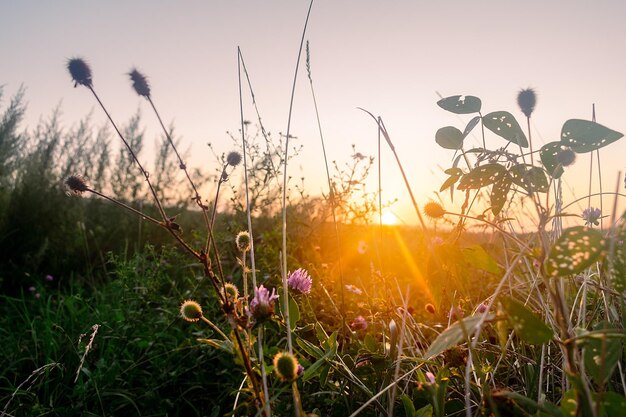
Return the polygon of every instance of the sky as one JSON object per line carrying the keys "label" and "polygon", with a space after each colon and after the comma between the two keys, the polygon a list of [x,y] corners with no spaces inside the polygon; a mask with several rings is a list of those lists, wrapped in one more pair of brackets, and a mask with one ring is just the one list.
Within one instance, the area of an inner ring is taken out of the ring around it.
{"label": "sky", "polygon": [[[341,165],[349,162],[353,143],[361,154],[376,156],[378,135],[374,122],[358,106],[382,117],[397,150],[419,204],[438,198],[435,193],[447,177],[442,171],[451,166],[452,151],[441,149],[434,141],[436,130],[449,124],[462,130],[472,116],[450,114],[435,105],[440,96],[473,95],[482,98],[483,114],[498,110],[510,111],[524,127],[524,118],[515,101],[519,89],[533,87],[538,97],[531,128],[535,147],[558,139],[563,122],[571,118],[589,119],[595,103],[597,122],[620,132],[626,132],[626,32],[623,25],[626,3],[622,1],[433,1],[315,0],[305,38],[310,42],[312,75],[328,157]],[[309,0],[163,1],[0,0],[0,85],[4,86],[3,103],[23,85],[26,89],[27,113],[24,126],[33,127],[60,105],[63,125],[72,126],[93,110],[95,122],[104,118],[86,88],[74,88],[66,69],[67,59],[82,56],[92,67],[94,86],[116,120],[125,122],[140,108],[149,140],[158,138],[157,124],[147,106],[131,89],[126,74],[134,66],[148,76],[153,98],[167,124],[173,123],[179,137],[192,150],[188,166],[210,166],[215,160],[206,145],[210,141],[219,152],[228,152],[232,146],[226,131],[237,131],[240,121],[236,48],[241,48],[264,124],[273,134],[286,133],[294,71]],[[310,194],[326,193],[324,165],[311,93],[302,61],[295,90],[291,132],[303,150],[288,169],[294,177],[304,176]],[[406,224],[418,221],[391,152],[383,147],[383,200],[399,199],[392,209]],[[618,171],[626,171],[626,140],[621,140],[601,150],[603,190],[614,190]],[[583,154],[564,176],[565,203],[588,193],[589,154]],[[255,121],[249,95],[244,95],[244,118]],[[487,145],[494,148],[505,145],[505,140],[493,135],[487,137]],[[468,146],[480,145],[478,135],[469,138]],[[586,204],[573,205],[577,214]],[[451,204],[447,196],[441,196],[445,205]],[[592,191],[599,190],[596,178]]]}

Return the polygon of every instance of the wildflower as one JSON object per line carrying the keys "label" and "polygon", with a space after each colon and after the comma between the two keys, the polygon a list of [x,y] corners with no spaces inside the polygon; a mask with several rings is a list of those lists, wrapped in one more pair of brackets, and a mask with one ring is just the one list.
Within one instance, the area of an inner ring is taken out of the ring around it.
{"label": "wildflower", "polygon": [[262,285],[255,289],[255,294],[249,306],[249,313],[257,322],[261,322],[271,317],[274,313],[274,302],[278,297],[274,288],[271,292]]}
{"label": "wildflower", "polygon": [[299,365],[298,360],[291,354],[287,352],[280,352],[275,355],[273,360],[274,370],[276,374],[281,381],[290,381],[296,379],[299,375],[300,368],[305,369]]}
{"label": "wildflower", "polygon": [[601,217],[601,210],[598,208],[588,207],[590,208],[585,209],[582,214],[582,219],[585,220],[585,225],[589,225],[589,226],[593,225],[598,226],[599,224],[599,220]]}
{"label": "wildflower", "polygon": [[67,178],[64,182],[68,194],[77,196],[81,196],[83,192],[88,191],[89,189],[86,183],[86,181],[82,176],[78,175],[72,175]]}
{"label": "wildflower", "polygon": [[350,322],[350,325],[351,329],[356,330],[363,330],[367,329],[368,325],[368,324],[367,320],[362,316],[360,315],[356,317]]}
{"label": "wildflower", "polygon": [[144,97],[149,98],[150,96],[150,87],[145,76],[136,69],[132,69],[128,74],[130,78],[133,83],[133,87],[137,94]]}
{"label": "wildflower", "polygon": [[227,164],[233,166],[233,167],[238,166],[242,159],[242,157],[240,153],[235,151],[230,151],[232,152],[229,152],[226,158]]}
{"label": "wildflower", "polygon": [[39,299],[41,296],[41,294],[37,292],[35,295],[34,295],[36,299]]}
{"label": "wildflower", "polygon": [[488,311],[489,309],[488,305],[484,303],[481,303],[477,306],[476,311],[478,314],[482,314]]}
{"label": "wildflower", "polygon": [[425,310],[429,313],[431,314],[435,314],[436,310],[434,305],[430,303],[427,303],[425,306]]}
{"label": "wildflower", "polygon": [[427,203],[426,203],[424,207],[424,214],[428,217],[432,219],[437,219],[441,218],[446,214],[445,210],[441,204],[440,204],[436,202],[432,201]]}
{"label": "wildflower", "polygon": [[67,67],[73,80],[75,81],[74,88],[80,84],[90,88],[92,87],[92,79],[91,70],[87,64],[83,59],[79,58],[73,58],[68,61]]}
{"label": "wildflower", "polygon": [[250,236],[248,232],[244,231],[241,231],[236,235],[235,242],[238,250],[242,252],[246,252],[251,249],[250,248]]}
{"label": "wildflower", "polygon": [[33,286],[30,286],[28,289],[29,292],[34,293],[36,290],[37,289]]}
{"label": "wildflower", "polygon": [[199,320],[202,316],[202,310],[200,306],[197,302],[191,300],[187,300],[182,303],[180,308],[180,312],[182,317],[185,321],[191,322],[195,322]]}
{"label": "wildflower", "polygon": [[362,290],[359,288],[351,284],[346,284],[345,286],[346,290],[347,290],[352,293],[357,295],[361,295],[362,294]]}
{"label": "wildflower", "polygon": [[44,280],[47,282],[52,282],[54,281],[54,277],[51,275],[49,274],[45,276]]}
{"label": "wildflower", "polygon": [[361,239],[358,243],[357,250],[358,253],[362,255],[363,255],[367,252],[368,248],[368,246],[366,242],[362,240]]}
{"label": "wildflower", "polygon": [[517,101],[523,114],[528,118],[530,118],[536,104],[536,95],[534,90],[530,88],[522,89],[518,94]]}
{"label": "wildflower", "polygon": [[435,376],[432,372],[428,371],[425,374],[425,376],[427,383],[431,384],[435,384],[436,380]]}
{"label": "wildflower", "polygon": [[312,284],[312,279],[306,270],[302,268],[300,268],[295,271],[290,273],[287,280],[288,288],[294,291],[298,292],[302,294],[309,294],[311,290]]}

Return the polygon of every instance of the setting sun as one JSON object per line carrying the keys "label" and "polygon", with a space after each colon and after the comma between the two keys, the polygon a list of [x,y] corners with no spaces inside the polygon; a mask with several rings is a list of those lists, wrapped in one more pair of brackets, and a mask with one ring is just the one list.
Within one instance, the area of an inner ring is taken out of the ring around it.
{"label": "setting sun", "polygon": [[397,225],[399,221],[399,220],[396,215],[392,212],[388,210],[384,211],[383,210],[382,219],[382,223],[385,225]]}

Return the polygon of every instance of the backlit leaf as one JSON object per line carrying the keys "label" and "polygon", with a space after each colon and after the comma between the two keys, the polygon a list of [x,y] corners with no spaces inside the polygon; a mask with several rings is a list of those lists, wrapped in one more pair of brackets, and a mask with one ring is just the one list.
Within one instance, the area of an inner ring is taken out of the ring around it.
{"label": "backlit leaf", "polygon": [[589,152],[603,147],[620,139],[624,134],[608,128],[595,122],[578,119],[570,119],[563,125],[561,133],[561,143],[570,147],[574,152],[581,153]]}
{"label": "backlit leaf", "polygon": [[[482,315],[468,317],[454,323],[439,335],[433,342],[423,357],[427,360],[456,345],[465,339],[466,333],[468,337],[471,336],[482,319]],[[487,320],[493,319],[493,315],[488,315]]]}
{"label": "backlit leaf", "polygon": [[594,332],[592,336],[585,338],[584,343],[585,348],[584,355],[585,368],[598,384],[607,382],[622,355],[622,340],[625,335],[615,334],[609,334],[610,330],[617,330],[616,328],[610,329],[602,329],[603,324],[599,324],[593,329],[601,331],[598,333]]}
{"label": "backlit leaf", "polygon": [[458,150],[463,147],[463,140],[464,138],[462,132],[457,128],[452,126],[448,126],[439,129],[436,133],[435,137],[435,141],[442,147],[446,149]]}
{"label": "backlit leaf", "polygon": [[440,107],[446,110],[456,114],[466,114],[479,112],[481,109],[481,100],[477,97],[473,96],[469,96],[455,95],[439,100],[437,103]]}
{"label": "backlit leaf", "polygon": [[480,120],[480,116],[475,116],[467,124],[462,136],[463,136],[463,138],[467,137],[469,134],[478,123]]}
{"label": "backlit leaf", "polygon": [[494,163],[490,163],[475,168],[471,171],[463,176],[458,186],[458,190],[474,189],[478,189],[496,182],[506,174],[506,169],[501,165]]}
{"label": "backlit leaf", "polygon": [[483,118],[483,123],[489,130],[513,143],[517,144],[524,148],[528,148],[528,142],[525,135],[516,119],[511,113],[503,111],[498,111],[487,114]]}
{"label": "backlit leaf", "polygon": [[501,268],[497,263],[484,249],[481,245],[476,244],[467,247],[463,249],[463,253],[465,261],[470,264],[476,268],[492,273],[497,274],[501,272]]}
{"label": "backlit leaf", "polygon": [[552,247],[546,260],[546,270],[549,276],[564,276],[578,273],[590,266],[598,259],[602,252],[604,241],[601,233],[597,230],[583,226],[575,226],[565,230],[561,236]]}
{"label": "backlit leaf", "polygon": [[560,152],[567,148],[560,142],[551,142],[541,147],[540,154],[540,158],[544,167],[550,176],[556,179],[560,178],[564,171],[563,167],[558,161],[557,157]]}
{"label": "backlit leaf", "polygon": [[512,183],[511,179],[507,175],[499,181],[493,184],[490,196],[491,210],[495,217],[500,213],[508,199],[508,194],[510,190]]}
{"label": "backlit leaf", "polygon": [[578,400],[578,395],[576,389],[572,388],[565,393],[562,398],[560,406],[563,417],[574,417],[578,416],[577,411],[579,407]]}
{"label": "backlit leaf", "polygon": [[201,343],[206,344],[218,349],[222,350],[231,354],[233,353],[233,344],[230,340],[212,339],[206,339],[200,338],[196,340]]}
{"label": "backlit leaf", "polygon": [[503,302],[504,309],[507,314],[510,323],[518,336],[522,339],[531,344],[539,345],[546,343],[552,339],[553,333],[551,329],[546,325],[544,321],[531,311],[527,307],[511,298],[506,298]]}
{"label": "backlit leaf", "polygon": [[511,178],[514,183],[530,192],[531,190],[537,192],[546,192],[548,189],[548,182],[544,172],[541,168],[529,165],[519,164],[512,167],[509,172]]}
{"label": "backlit leaf", "polygon": [[461,169],[457,168],[450,168],[445,171],[446,175],[447,174],[451,176],[446,180],[442,186],[441,185],[440,192],[441,192],[455,184],[462,175],[462,173]]}

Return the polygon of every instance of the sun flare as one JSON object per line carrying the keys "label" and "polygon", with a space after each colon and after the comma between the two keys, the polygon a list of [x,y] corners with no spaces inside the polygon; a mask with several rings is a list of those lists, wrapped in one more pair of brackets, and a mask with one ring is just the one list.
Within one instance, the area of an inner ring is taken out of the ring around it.
{"label": "sun flare", "polygon": [[390,211],[383,211],[382,217],[381,219],[383,224],[386,225],[397,225],[399,221],[396,215]]}

